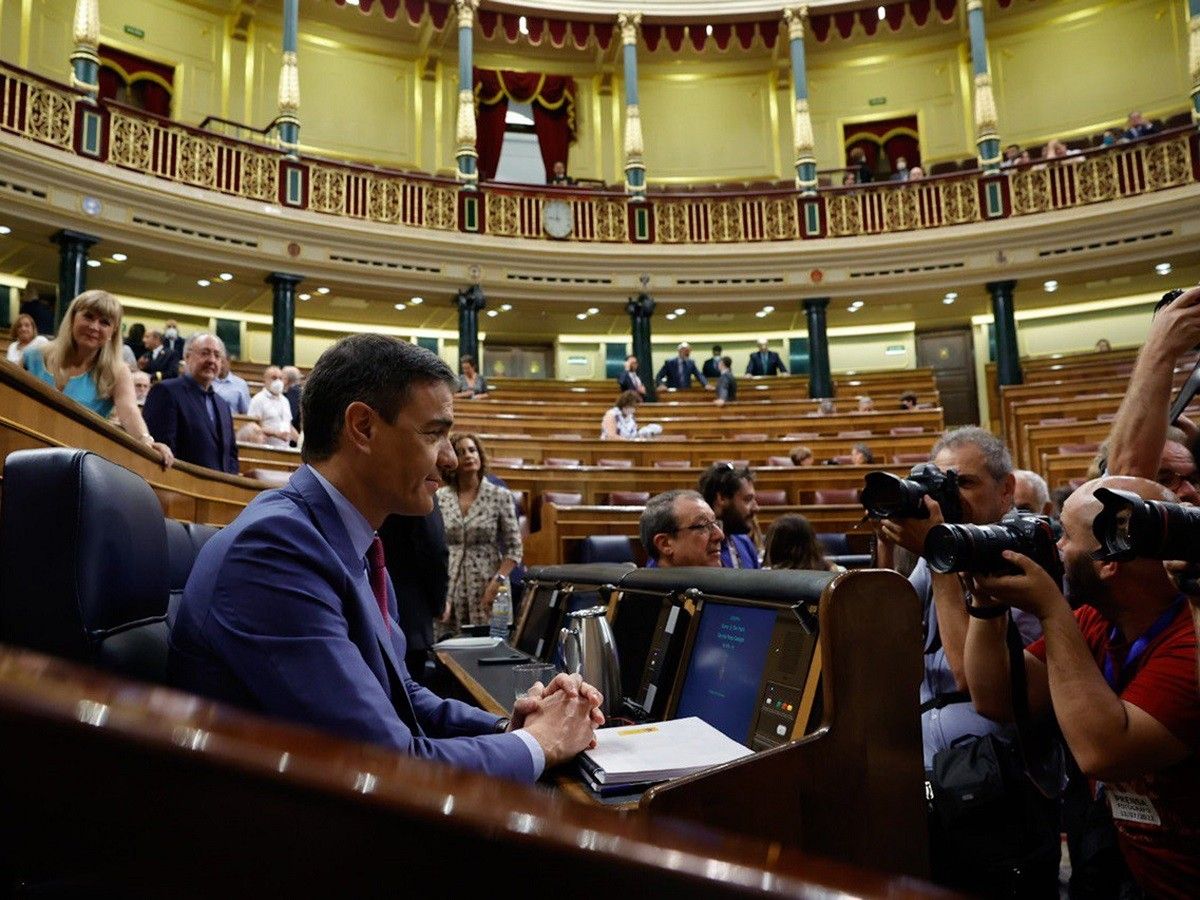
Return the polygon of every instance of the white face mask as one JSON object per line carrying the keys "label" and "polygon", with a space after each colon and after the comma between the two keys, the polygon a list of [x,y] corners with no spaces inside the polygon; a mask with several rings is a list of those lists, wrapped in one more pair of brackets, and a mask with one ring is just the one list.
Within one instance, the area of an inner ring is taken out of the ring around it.
{"label": "white face mask", "polygon": [[268,386],[269,391],[274,395],[278,395],[282,394],[284,387],[283,379],[273,379]]}
{"label": "white face mask", "polygon": [[165,337],[170,340],[174,340],[178,335],[177,329],[173,328],[167,328],[165,331]]}

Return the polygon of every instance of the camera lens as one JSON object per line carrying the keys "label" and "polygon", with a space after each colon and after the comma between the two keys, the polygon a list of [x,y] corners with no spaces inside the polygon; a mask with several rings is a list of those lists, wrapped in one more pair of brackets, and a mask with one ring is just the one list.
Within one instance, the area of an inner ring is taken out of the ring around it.
{"label": "camera lens", "polygon": [[926,492],[925,487],[917,482],[885,472],[872,472],[865,476],[864,487],[861,493],[861,503],[871,517],[882,518],[920,517],[927,513],[922,503],[922,499]]}
{"label": "camera lens", "polygon": [[1147,501],[1128,491],[1098,487],[1094,494],[1104,507],[1093,520],[1093,532],[1102,547],[1092,555],[1101,560],[1129,560],[1137,557],[1162,560],[1200,561],[1200,508],[1159,501]]}
{"label": "camera lens", "polygon": [[931,568],[940,573],[971,571],[983,573],[992,572],[1005,565],[1000,553],[1013,544],[1012,536],[1002,525],[940,524],[930,530],[925,541],[924,554]]}

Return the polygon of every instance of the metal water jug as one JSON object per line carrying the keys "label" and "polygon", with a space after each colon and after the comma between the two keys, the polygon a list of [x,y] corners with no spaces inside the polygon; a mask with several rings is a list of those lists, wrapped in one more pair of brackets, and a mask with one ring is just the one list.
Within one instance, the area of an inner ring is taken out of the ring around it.
{"label": "metal water jug", "polygon": [[605,617],[607,610],[603,605],[568,613],[565,618],[566,624],[560,631],[555,657],[558,669],[569,674],[579,674],[583,680],[597,688],[605,697],[600,710],[607,716],[621,707],[621,683],[618,656],[612,631]]}

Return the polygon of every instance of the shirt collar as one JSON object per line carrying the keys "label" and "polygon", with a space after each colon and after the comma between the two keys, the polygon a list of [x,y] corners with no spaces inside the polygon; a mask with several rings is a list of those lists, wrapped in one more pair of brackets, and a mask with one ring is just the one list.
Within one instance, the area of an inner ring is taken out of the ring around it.
{"label": "shirt collar", "polygon": [[317,480],[329,496],[350,539],[352,548],[358,557],[364,558],[375,537],[375,531],[359,510],[330,482],[313,467],[307,466],[308,470]]}

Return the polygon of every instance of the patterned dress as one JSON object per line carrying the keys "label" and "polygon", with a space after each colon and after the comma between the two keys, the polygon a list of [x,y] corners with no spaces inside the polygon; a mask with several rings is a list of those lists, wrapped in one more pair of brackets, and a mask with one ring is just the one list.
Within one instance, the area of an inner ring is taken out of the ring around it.
{"label": "patterned dress", "polygon": [[439,488],[436,496],[445,524],[446,538],[449,549],[449,586],[447,594],[451,607],[449,624],[439,624],[440,637],[459,632],[463,624],[488,624],[489,612],[482,607],[481,599],[489,579],[495,575],[503,557],[520,562],[522,555],[522,544],[512,495],[508,490],[483,479],[477,495],[464,516],[461,511],[457,492],[450,485]]}

